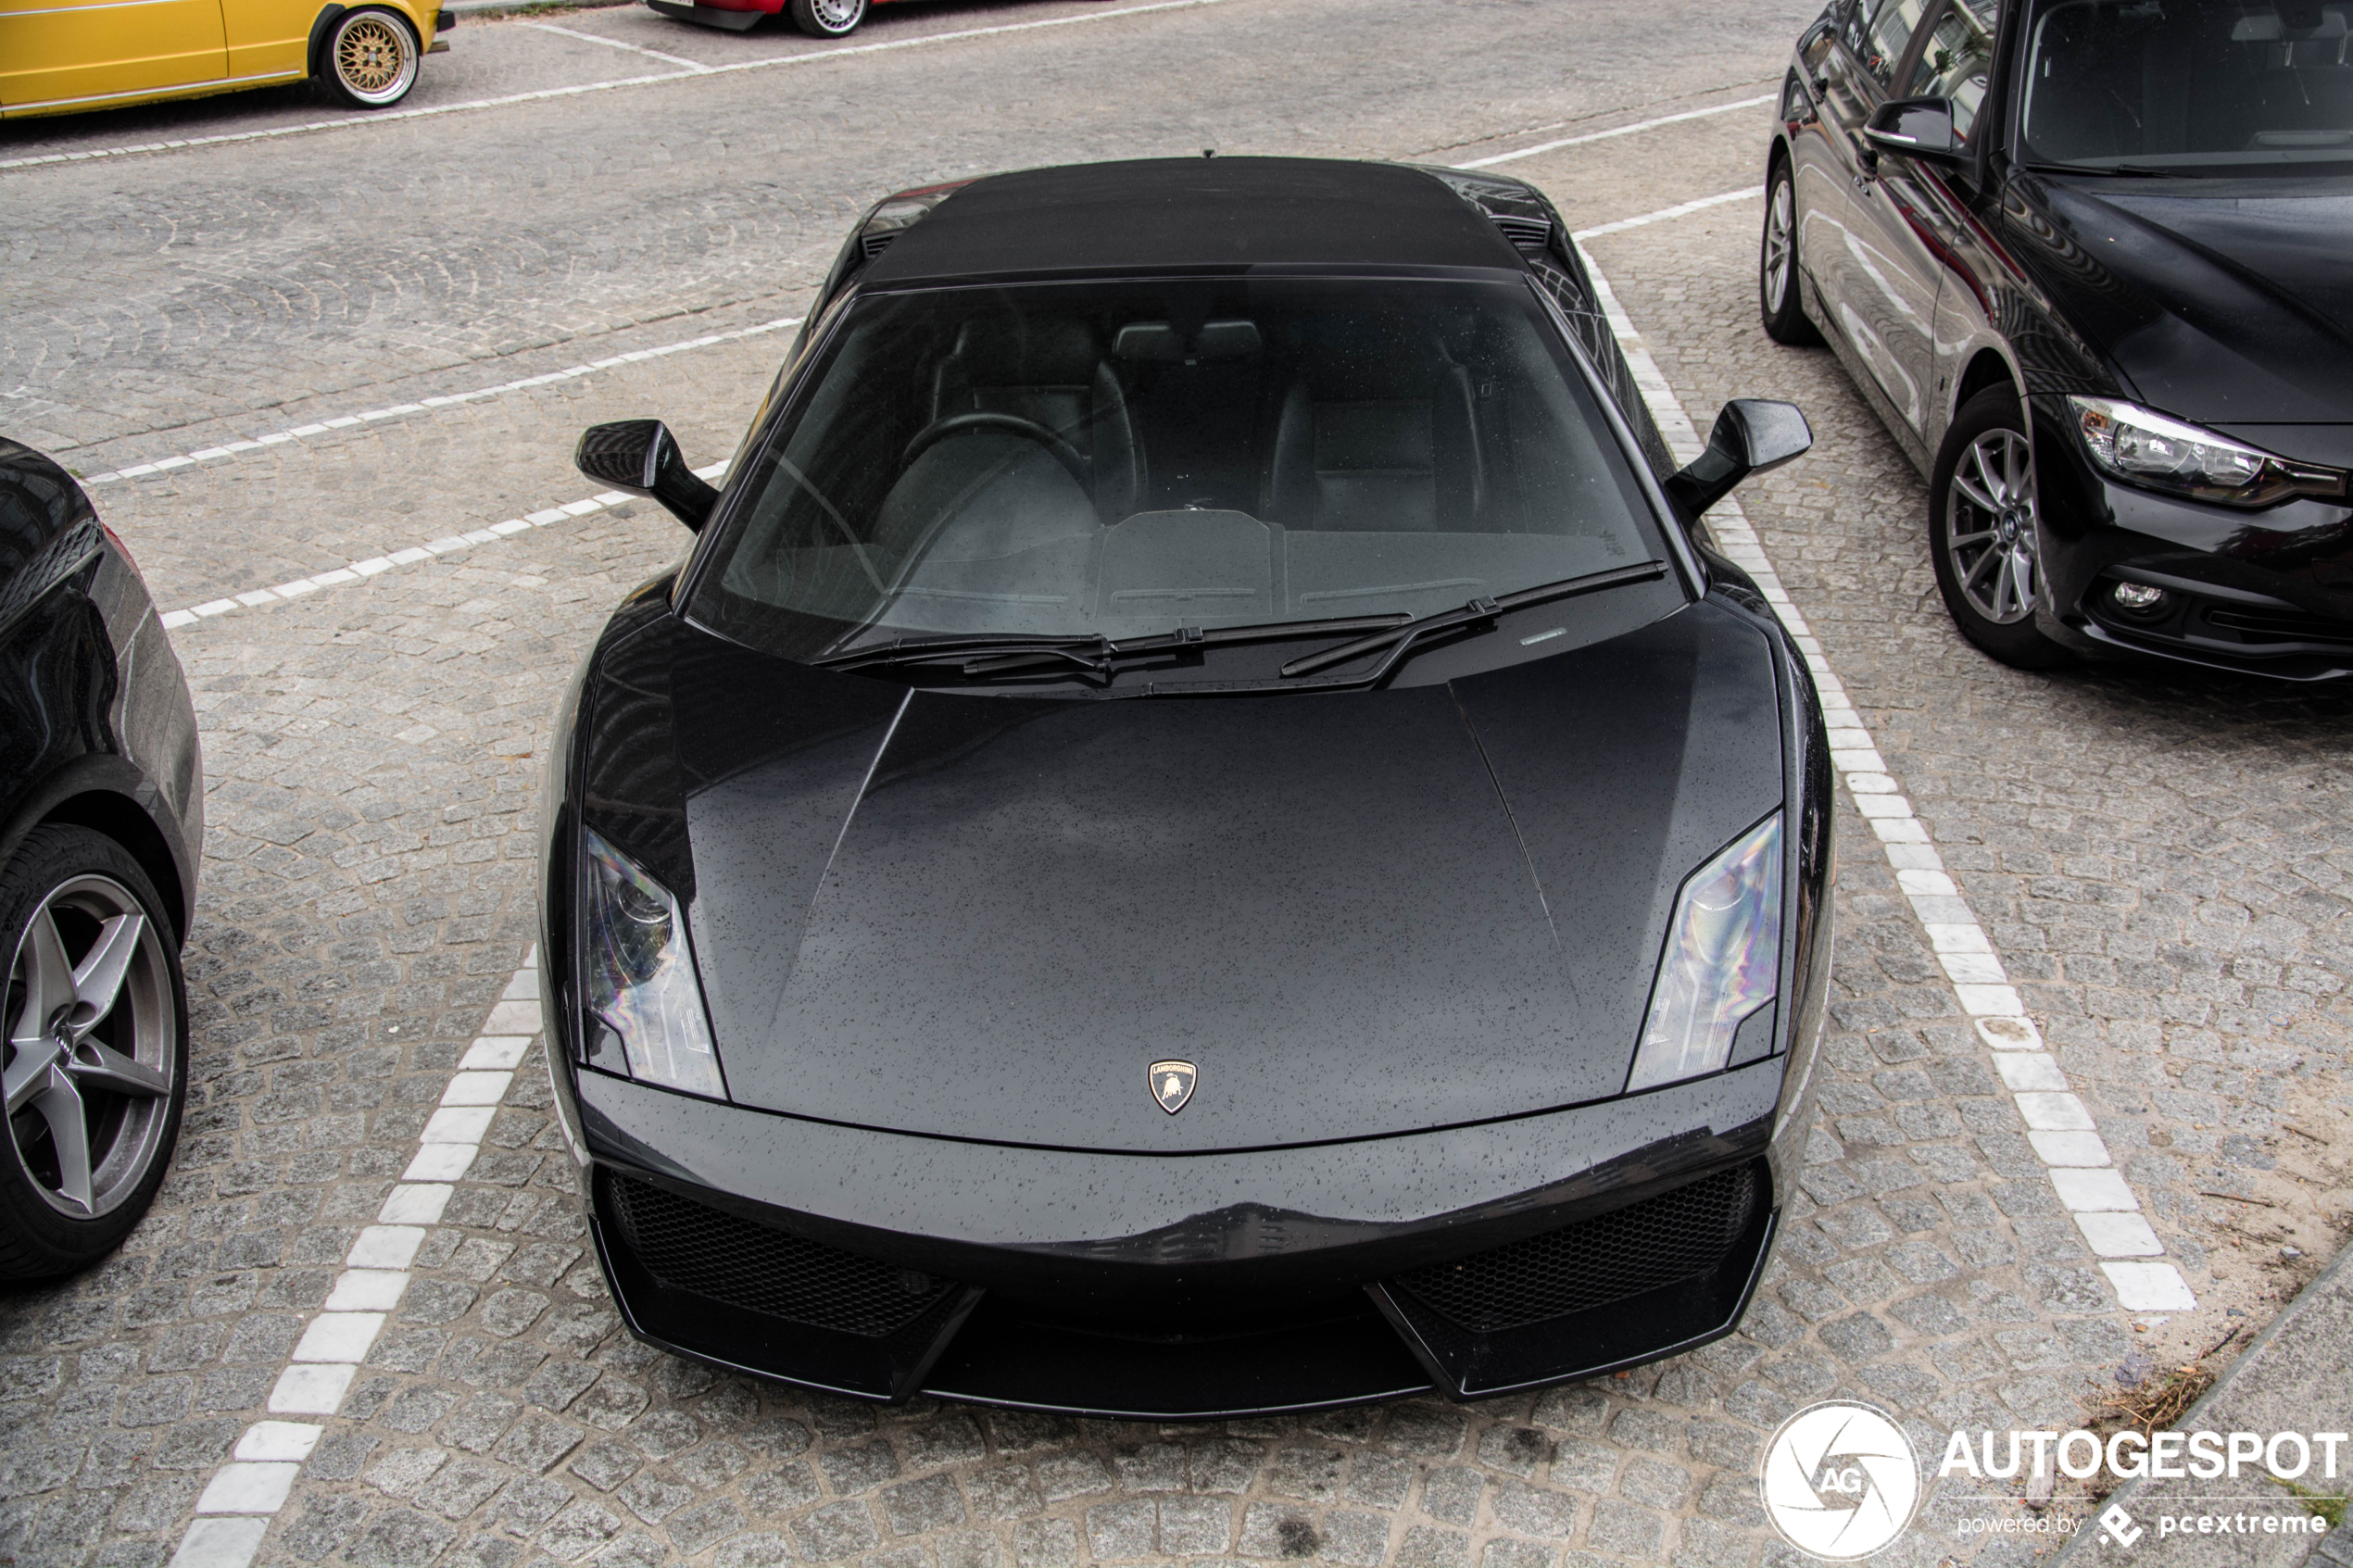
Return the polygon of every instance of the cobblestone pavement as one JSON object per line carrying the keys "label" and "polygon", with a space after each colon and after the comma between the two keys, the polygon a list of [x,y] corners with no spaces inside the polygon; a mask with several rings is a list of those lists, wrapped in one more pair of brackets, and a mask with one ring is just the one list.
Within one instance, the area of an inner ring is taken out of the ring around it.
{"label": "cobblestone pavement", "polygon": [[[227,147],[6,171],[8,328],[0,349],[0,407],[16,434],[93,472],[210,443],[203,420],[332,394],[371,408],[488,381],[481,362],[563,343],[571,364],[612,332],[680,313],[806,295],[857,211],[881,193],[963,174],[1077,157],[1258,150],[1394,156],[1425,149],[1437,124],[1478,137],[1709,92],[1774,74],[1797,13],[1787,0],[1588,6],[1566,27],[1554,7],[1500,1],[1231,0],[1223,4],[762,71],[684,80],[467,117],[414,119]],[[606,53],[514,19],[475,34]],[[566,24],[584,31],[652,24],[627,12],[585,14]],[[992,19],[1033,18],[1033,7],[1006,5]]]}
{"label": "cobblestone pavement", "polygon": [[[1862,822],[1843,814],[1838,955],[1820,1129],[1771,1274],[1740,1336],[1629,1377],[1461,1408],[1430,1399],[1320,1418],[1156,1428],[821,1400],[651,1353],[622,1334],[585,1247],[536,1059],[525,1062],[393,1316],[265,1540],[263,1562],[858,1564],[860,1568],[1045,1568],[1206,1557],[1465,1568],[1781,1562],[1756,1508],[1755,1456],[1780,1419],[1832,1392],[1878,1401],[1937,1445],[1952,1425],[2074,1425],[2084,1402],[2268,1313],[2279,1244],[2329,1253],[2344,1187],[2345,699],[2143,670],[2014,675],[1957,644],[1928,583],[1919,483],[1824,355],[1775,348],[1753,326],[1753,206],[1737,203],[1595,240],[1592,251],[1695,415],[1741,392],[1798,397],[1816,422],[1817,453],[1752,489],[1746,510],[2202,1301],[2185,1318],[2135,1324],[2092,1264]],[[1493,3],[1338,7],[1279,0],[876,56],[794,80],[791,121],[768,86],[654,87],[540,110],[3,174],[11,224],[0,422],[96,471],[243,434],[497,381],[792,313],[853,207],[886,187],[977,167],[1199,144],[1460,157],[1768,90],[1799,18],[1786,6],[1546,8]],[[545,721],[579,651],[622,590],[673,558],[685,535],[648,506],[598,514],[177,633],[205,727],[212,834],[190,966],[195,1080],[179,1160],[153,1215],[112,1263],[62,1286],[0,1297],[0,1553],[21,1564],[163,1564],[384,1195],[531,937],[529,839]],[[726,453],[782,348],[753,338],[103,487],[99,498],[170,606],[277,581],[586,494],[566,458],[581,423],[660,412],[699,462]],[[1761,130],[1752,109],[1517,161],[1588,228],[1754,183]],[[1946,1497],[1887,1562],[2023,1560],[2019,1541],[1960,1542],[1949,1525],[1980,1504]],[[622,12],[558,19],[636,41],[652,19]],[[1151,79],[1150,105],[1103,85]]]}

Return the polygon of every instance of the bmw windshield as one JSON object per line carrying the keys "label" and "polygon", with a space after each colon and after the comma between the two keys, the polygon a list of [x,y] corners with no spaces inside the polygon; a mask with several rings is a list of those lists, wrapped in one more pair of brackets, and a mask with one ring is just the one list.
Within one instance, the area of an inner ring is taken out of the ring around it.
{"label": "bmw windshield", "polygon": [[[693,586],[688,613],[724,636],[799,659],[912,638],[1140,637],[1282,622],[1423,617],[1482,598],[1667,558],[1655,517],[1593,394],[1532,293],[1519,284],[1422,280],[1182,279],[913,291],[857,299],[825,335],[789,404],[755,440]],[[1554,620],[1579,615],[1582,601],[1554,607]]]}
{"label": "bmw windshield", "polygon": [[2353,0],[2042,0],[2028,23],[2020,114],[2021,140],[2031,162],[2095,173],[2174,175],[2266,172],[2343,173],[2353,157]]}

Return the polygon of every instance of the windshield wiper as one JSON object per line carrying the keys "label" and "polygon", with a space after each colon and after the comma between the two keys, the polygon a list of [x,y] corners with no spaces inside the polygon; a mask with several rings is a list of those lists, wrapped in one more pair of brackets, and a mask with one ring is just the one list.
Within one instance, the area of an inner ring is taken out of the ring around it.
{"label": "windshield wiper", "polygon": [[2111,165],[2084,165],[2041,162],[2035,162],[2025,165],[2032,172],[2074,175],[2114,175],[2143,178],[2195,178],[2186,170],[2126,163]]}
{"label": "windshield wiper", "polygon": [[1291,680],[1341,664],[1386,648],[1388,653],[1371,671],[1351,680],[1350,684],[1379,685],[1418,644],[1438,633],[1466,628],[1491,630],[1498,615],[1513,610],[1658,578],[1666,574],[1667,563],[1656,559],[1525,589],[1492,598],[1475,598],[1456,609],[1438,612],[1284,664],[1279,674]]}
{"label": "windshield wiper", "polygon": [[967,678],[1008,674],[1065,665],[1092,677],[1108,678],[1123,659],[1152,655],[1180,655],[1207,648],[1355,633],[1367,634],[1285,664],[1278,672],[1288,681],[1387,649],[1387,656],[1366,673],[1340,682],[1347,686],[1378,685],[1419,645],[1436,634],[1465,628],[1486,629],[1500,613],[1660,578],[1669,570],[1666,561],[1652,560],[1484,598],[1416,621],[1405,611],[1340,619],[1284,621],[1215,629],[1186,627],[1165,633],[1115,640],[1098,633],[1012,635],[984,633],[896,640],[810,659],[818,667],[841,670],[883,666],[951,669]]}
{"label": "windshield wiper", "polygon": [[1075,665],[1092,674],[1108,675],[1119,659],[1153,654],[1183,653],[1202,648],[1395,628],[1412,620],[1406,611],[1360,617],[1277,622],[1227,628],[1181,628],[1170,633],[1114,641],[1099,633],[1015,635],[976,634],[896,640],[814,659],[808,662],[828,669],[852,669],[875,665],[952,665],[966,676],[1004,673],[1061,663]]}

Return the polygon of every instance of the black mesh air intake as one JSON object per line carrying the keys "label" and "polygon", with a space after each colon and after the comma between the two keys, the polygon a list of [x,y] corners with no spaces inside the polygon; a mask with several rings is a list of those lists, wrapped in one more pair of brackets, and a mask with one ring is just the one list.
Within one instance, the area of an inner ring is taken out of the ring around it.
{"label": "black mesh air intake", "polygon": [[1760,1194],[1759,1170],[1751,1166],[1727,1171],[1584,1222],[1459,1260],[1403,1273],[1389,1282],[1455,1325],[1475,1335],[1508,1330],[1601,1306],[1713,1272],[1748,1224]]}
{"label": "black mesh air intake", "polygon": [[800,1324],[879,1339],[904,1328],[959,1286],[784,1233],[644,1182],[616,1175],[607,1178],[610,1204],[641,1266],[664,1286]]}

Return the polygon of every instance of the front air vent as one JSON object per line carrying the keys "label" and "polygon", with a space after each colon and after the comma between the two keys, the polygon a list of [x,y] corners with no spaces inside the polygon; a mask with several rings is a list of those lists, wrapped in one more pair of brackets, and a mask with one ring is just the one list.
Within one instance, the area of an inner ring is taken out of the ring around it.
{"label": "front air vent", "polygon": [[1747,1227],[1764,1188],[1762,1174],[1755,1165],[1727,1171],[1586,1221],[1448,1263],[1428,1266],[1394,1277],[1390,1283],[1460,1329],[1478,1336],[1510,1330],[1608,1304],[1716,1272]]}
{"label": "front air vent", "polygon": [[879,1340],[905,1328],[961,1286],[951,1282],[845,1251],[740,1217],[648,1182],[616,1174],[607,1177],[609,1200],[637,1261],[661,1286],[795,1323]]}
{"label": "front air vent", "polygon": [[2205,609],[2205,619],[2210,626],[2237,633],[2238,639],[2248,644],[2296,642],[2334,645],[2353,644],[2353,623],[2291,611],[2215,605]]}
{"label": "front air vent", "polygon": [[1521,253],[1533,256],[1543,254],[1547,248],[1552,233],[1552,225],[1548,220],[1522,216],[1491,215],[1492,222]]}
{"label": "front air vent", "polygon": [[861,235],[861,245],[864,259],[871,261],[887,248],[903,232],[896,228],[878,232],[869,231]]}

